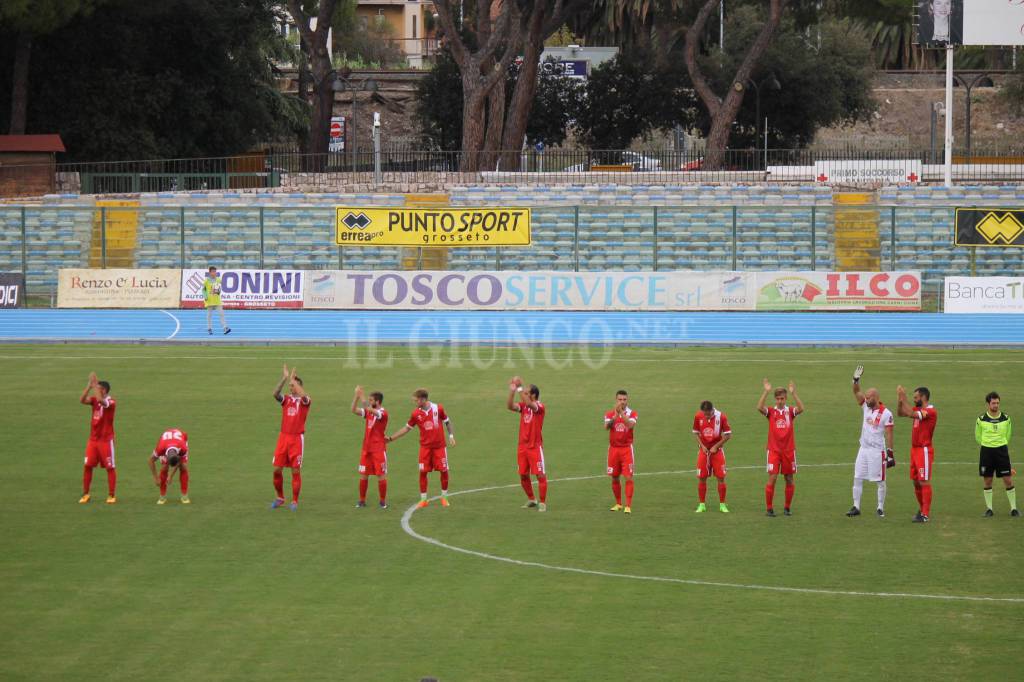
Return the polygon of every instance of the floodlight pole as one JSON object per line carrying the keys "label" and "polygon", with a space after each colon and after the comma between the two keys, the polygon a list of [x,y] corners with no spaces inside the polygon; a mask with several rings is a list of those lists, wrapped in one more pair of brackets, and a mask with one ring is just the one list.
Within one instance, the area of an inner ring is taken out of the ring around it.
{"label": "floodlight pole", "polygon": [[953,64],[954,46],[950,43],[946,44],[946,78],[945,107],[946,111],[945,124],[945,148],[944,181],[946,187],[952,187],[952,163],[953,141]]}

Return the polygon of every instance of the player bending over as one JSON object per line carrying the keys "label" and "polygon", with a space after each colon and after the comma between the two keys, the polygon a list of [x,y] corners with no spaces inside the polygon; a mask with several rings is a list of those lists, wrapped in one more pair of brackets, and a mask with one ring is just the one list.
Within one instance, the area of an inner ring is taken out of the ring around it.
{"label": "player bending over", "polygon": [[83,493],[78,503],[84,504],[89,502],[93,469],[98,465],[107,471],[108,489],[107,504],[116,504],[116,479],[114,418],[116,410],[116,400],[109,395],[111,385],[105,381],[98,381],[96,375],[93,371],[89,376],[87,385],[80,398],[81,404],[91,406],[92,411],[89,437],[85,451],[83,477]]}
{"label": "player bending over", "polygon": [[[524,390],[522,378],[516,376],[510,381],[507,402],[507,410],[519,413],[520,420],[517,453],[520,481],[528,499],[523,508],[537,508],[542,512],[546,511],[547,482],[544,456],[542,431],[546,410],[545,405],[539,401],[540,391],[536,385],[530,384],[528,390]],[[530,475],[537,477],[539,504],[535,499]],[[518,393],[521,398],[519,402],[513,401]]]}
{"label": "player bending over", "polygon": [[925,523],[929,521],[932,496],[931,478],[934,460],[934,448],[932,444],[933,433],[937,422],[937,412],[933,405],[929,404],[930,392],[927,387],[918,387],[913,394],[913,406],[908,402],[906,392],[903,386],[897,386],[898,416],[908,417],[914,421],[911,437],[911,454],[910,477],[914,485],[915,495],[919,503],[919,511],[912,520],[916,523]]}
{"label": "player bending over", "polygon": [[454,447],[456,442],[451,423],[442,405],[430,402],[428,391],[424,389],[418,389],[413,393],[412,398],[416,405],[406,425],[392,435],[386,438],[387,443],[402,437],[414,427],[418,427],[420,435],[419,472],[420,501],[417,506],[421,508],[428,506],[427,492],[428,488],[428,474],[432,471],[438,471],[440,475],[441,495],[441,506],[450,507],[448,496],[449,472],[446,447],[442,424],[447,431],[449,444]]}
{"label": "player bending over", "polygon": [[[290,468],[292,473],[292,501],[289,508],[296,512],[301,488],[301,470],[304,452],[304,436],[305,424],[311,404],[310,396],[305,392],[301,378],[297,376],[294,366],[291,370],[284,364],[282,377],[273,394],[274,399],[281,404],[282,410],[281,428],[273,458],[273,480],[276,496],[270,507],[274,509],[282,506],[285,502],[283,490],[283,468]],[[290,394],[282,397],[281,390],[287,382]]]}
{"label": "player bending over", "polygon": [[362,444],[359,467],[359,496],[356,508],[365,508],[369,476],[378,476],[379,505],[380,509],[387,509],[387,459],[385,434],[389,416],[382,406],[383,394],[379,392],[370,392],[368,402],[364,397],[363,388],[357,385],[352,403],[351,412],[365,420],[364,440]]}
{"label": "player bending over", "polygon": [[699,447],[697,463],[698,489],[699,503],[695,511],[700,514],[706,511],[707,480],[713,472],[718,481],[719,508],[724,514],[729,512],[726,502],[726,463],[725,452],[722,446],[731,438],[731,429],[726,415],[713,407],[712,401],[704,400],[700,406],[700,410],[695,415],[693,423],[693,433]]}
{"label": "player bending over", "polygon": [[[182,504],[190,504],[188,493],[189,478],[188,459],[188,437],[186,433],[178,429],[171,428],[164,431],[159,439],[157,444],[148,461],[153,479],[160,492],[157,504],[162,505],[166,504],[166,494],[169,481],[173,479],[175,472],[179,476]],[[156,464],[159,460],[161,467],[158,475]]]}
{"label": "player bending over", "polygon": [[[792,501],[795,489],[794,478],[797,468],[794,428],[794,422],[797,416],[804,412],[804,406],[796,391],[794,381],[789,382],[788,390],[780,387],[774,390],[775,405],[766,408],[766,398],[773,388],[766,377],[763,381],[763,390],[756,408],[768,421],[767,465],[768,481],[765,488],[766,516],[776,517],[773,506],[776,481],[780,472],[785,478],[785,499],[784,514],[790,517]],[[787,397],[791,393],[796,403],[795,407],[787,405]]]}
{"label": "player bending over", "polygon": [[872,481],[877,483],[877,502],[876,515],[880,518],[885,518],[884,507],[887,489],[886,470],[896,465],[892,449],[894,421],[891,411],[881,403],[878,390],[874,387],[861,392],[860,379],[864,370],[863,366],[857,366],[853,374],[852,389],[856,401],[862,408],[862,430],[855,464],[853,488],[853,505],[846,514],[849,517],[860,516],[864,481]]}
{"label": "player bending over", "polygon": [[[634,492],[634,471],[635,467],[634,432],[639,414],[628,406],[628,394],[625,389],[617,390],[615,407],[604,415],[604,424],[609,433],[609,445],[607,461],[607,473],[612,479],[612,488],[616,503],[609,509],[614,512],[622,511],[626,514],[631,514],[631,504]],[[622,506],[622,488],[619,476],[625,477],[626,504]]]}

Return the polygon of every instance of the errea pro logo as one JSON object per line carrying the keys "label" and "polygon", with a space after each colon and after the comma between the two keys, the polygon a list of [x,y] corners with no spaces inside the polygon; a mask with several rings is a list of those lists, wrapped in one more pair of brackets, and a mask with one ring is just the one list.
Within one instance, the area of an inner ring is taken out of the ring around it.
{"label": "errea pro logo", "polygon": [[1012,209],[972,208],[956,208],[955,223],[956,221],[955,245],[963,246],[1024,247],[1024,210]]}
{"label": "errea pro logo", "polygon": [[344,225],[351,229],[364,229],[370,225],[372,221],[362,211],[357,214],[349,211],[341,221]]}

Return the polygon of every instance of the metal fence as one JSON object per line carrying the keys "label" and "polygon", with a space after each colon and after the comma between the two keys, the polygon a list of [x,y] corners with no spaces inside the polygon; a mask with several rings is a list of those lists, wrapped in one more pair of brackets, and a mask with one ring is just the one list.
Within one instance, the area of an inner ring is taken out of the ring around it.
{"label": "metal fence", "polygon": [[[224,268],[391,270],[415,269],[563,271],[768,270],[921,270],[929,292],[937,292],[945,275],[1016,275],[1024,270],[1024,249],[977,249],[952,246],[954,206],[861,206],[848,208],[830,205],[546,206],[533,208],[533,244],[525,247],[440,249],[384,247],[338,247],[334,242],[334,207],[328,202],[298,206],[150,205],[134,207],[87,207],[63,205],[0,205],[0,270],[24,272],[30,293],[51,301],[58,269],[75,267],[204,268],[211,264]],[[853,240],[843,234],[844,220],[855,224]]]}
{"label": "metal fence", "polygon": [[[534,182],[647,182],[658,184],[716,183],[723,182],[812,183],[816,182],[815,163],[826,161],[858,161],[862,162],[911,161],[921,164],[921,176],[910,182],[939,182],[943,180],[942,152],[928,149],[892,149],[878,152],[853,149],[808,150],[804,149],[763,149],[727,150],[719,167],[708,167],[703,153],[670,149],[634,150],[539,149],[495,151],[473,155],[458,151],[438,151],[385,144],[377,153],[364,143],[339,152],[312,154],[276,150],[230,157],[82,163],[63,163],[52,166],[0,165],[0,196],[15,197],[58,191],[87,194],[134,194],[141,193],[270,189],[282,187],[314,191],[342,191],[349,185],[381,184],[436,179],[438,173],[470,173],[459,181]],[[953,178],[956,182],[995,183],[1024,181],[1024,147],[1020,148],[980,149],[954,154]],[[40,190],[40,176],[51,181]]]}

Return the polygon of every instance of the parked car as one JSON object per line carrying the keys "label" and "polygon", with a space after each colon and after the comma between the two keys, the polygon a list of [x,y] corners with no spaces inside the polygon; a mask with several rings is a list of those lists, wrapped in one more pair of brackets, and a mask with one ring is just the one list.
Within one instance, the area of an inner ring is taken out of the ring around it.
{"label": "parked car", "polygon": [[662,170],[660,160],[645,156],[635,151],[625,151],[611,155],[605,153],[600,155],[607,158],[594,158],[589,162],[577,164],[565,168],[562,172],[573,173],[590,172],[591,164],[598,165],[630,165],[634,171],[655,172]]}

